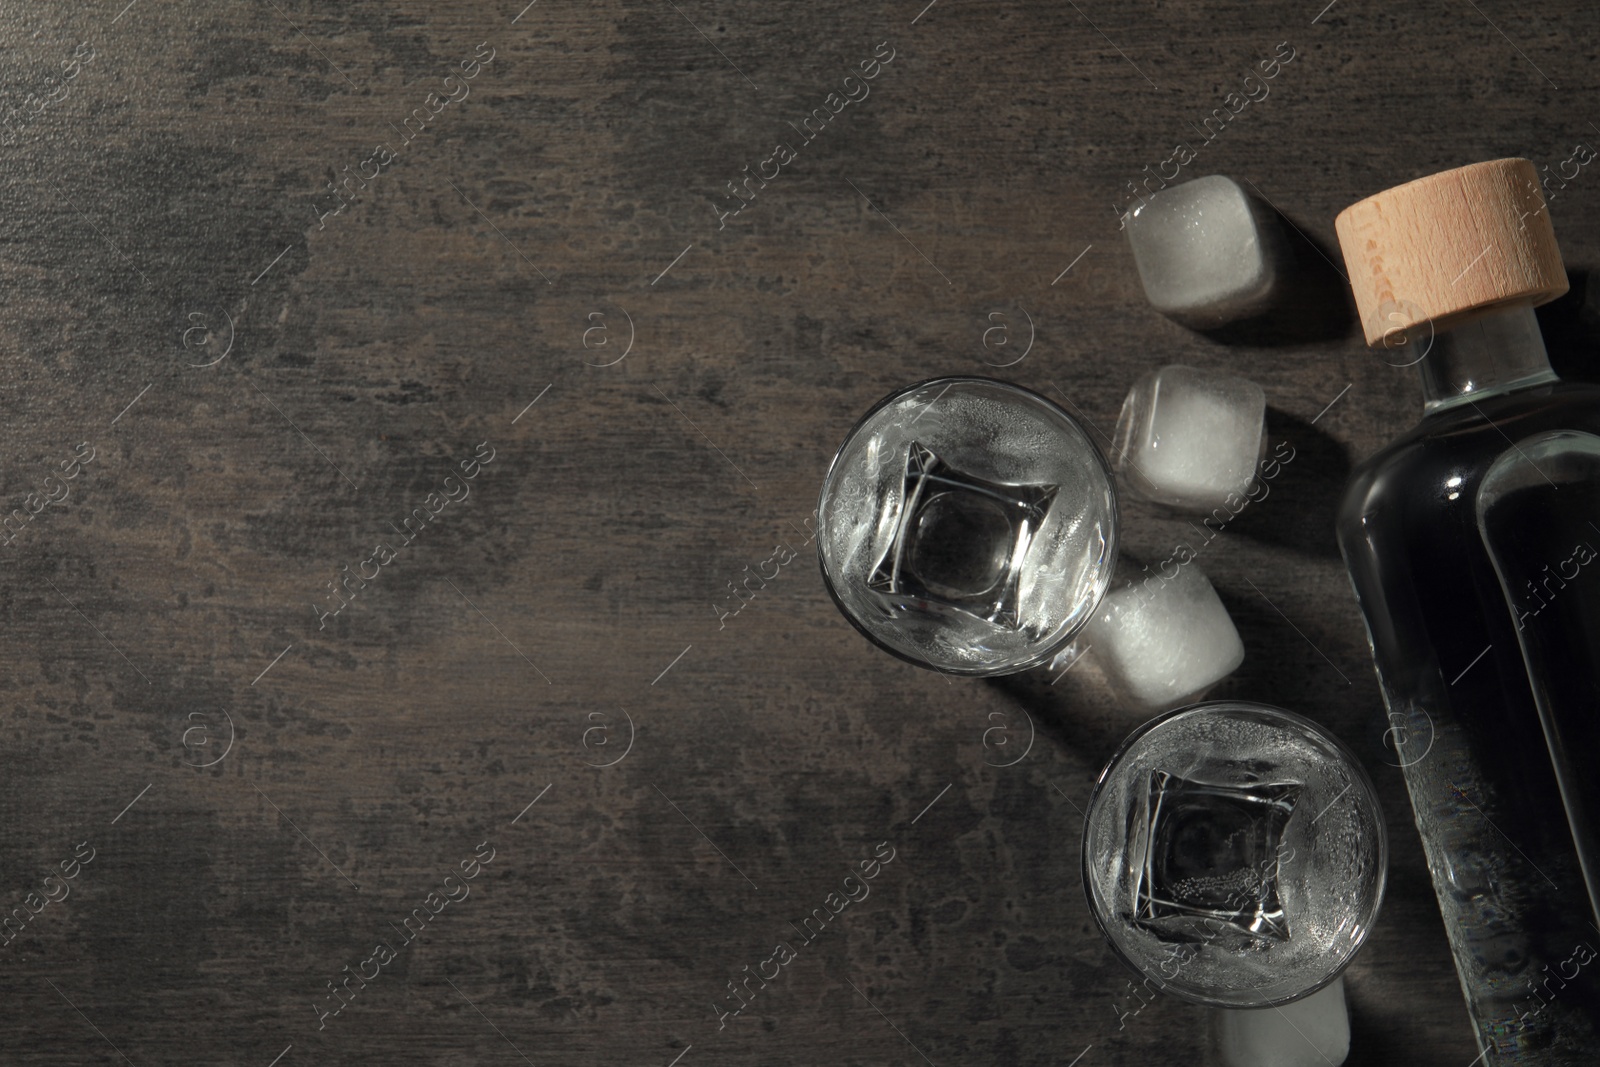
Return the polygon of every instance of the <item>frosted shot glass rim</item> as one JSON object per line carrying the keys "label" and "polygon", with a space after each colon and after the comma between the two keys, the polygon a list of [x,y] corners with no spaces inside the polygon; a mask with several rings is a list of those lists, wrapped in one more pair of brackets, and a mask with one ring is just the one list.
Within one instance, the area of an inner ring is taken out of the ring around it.
{"label": "frosted shot glass rim", "polygon": [[[998,677],[1022,673],[1048,663],[1081,634],[1111,586],[1117,558],[1117,546],[1120,529],[1120,505],[1115,474],[1102,450],[1097,446],[1082,422],[1044,394],[1014,382],[985,375],[955,374],[932,376],[892,390],[874,403],[850,426],[831,458],[819,491],[817,511],[818,520],[817,557],[824,586],[842,616],[876,647],[902,661],[943,674],[971,677]],[[1103,580],[1088,611],[1078,625],[1024,661],[997,667],[961,667],[936,664],[890,645],[862,623],[840,595],[825,552],[823,531],[828,520],[827,502],[844,455],[864,427],[885,408],[912,392],[945,383],[979,383],[1013,392],[1048,409],[1078,431],[1097,464],[1108,493],[1110,505]]]}
{"label": "frosted shot glass rim", "polygon": [[[1087,907],[1105,943],[1117,959],[1144,979],[1154,978],[1160,991],[1181,1000],[1211,1007],[1240,1010],[1281,1007],[1314,994],[1340,977],[1360,952],[1379,918],[1386,890],[1389,859],[1388,835],[1385,815],[1374,784],[1352,749],[1327,727],[1302,714],[1257,701],[1225,699],[1195,702],[1160,714],[1135,727],[1118,746],[1099,773],[1085,809],[1080,846],[1080,864]],[[1364,911],[1360,932],[1338,963],[1304,989],[1285,996],[1244,998],[1236,994],[1207,994],[1164,982],[1131,959],[1111,935],[1102,907],[1098,903],[1091,874],[1090,823],[1112,773],[1138,743],[1159,728],[1180,717],[1198,714],[1244,711],[1305,729],[1329,745],[1348,767],[1356,789],[1364,791],[1375,816],[1376,838],[1376,873],[1370,904]]]}

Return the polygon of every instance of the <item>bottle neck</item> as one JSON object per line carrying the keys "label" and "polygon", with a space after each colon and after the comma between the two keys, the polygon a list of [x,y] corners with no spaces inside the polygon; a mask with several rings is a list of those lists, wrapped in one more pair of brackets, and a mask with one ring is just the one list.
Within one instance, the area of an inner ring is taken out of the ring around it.
{"label": "bottle neck", "polygon": [[1454,328],[1437,334],[1418,365],[1424,389],[1425,413],[1430,415],[1485,397],[1557,380],[1551,367],[1533,306],[1523,303],[1492,311]]}

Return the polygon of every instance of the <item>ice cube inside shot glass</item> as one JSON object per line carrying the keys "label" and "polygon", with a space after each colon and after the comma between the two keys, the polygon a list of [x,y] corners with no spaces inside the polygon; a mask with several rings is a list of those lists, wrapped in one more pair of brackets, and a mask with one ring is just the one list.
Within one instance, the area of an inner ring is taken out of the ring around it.
{"label": "ice cube inside shot glass", "polygon": [[853,428],[831,464],[819,498],[818,549],[825,582],[845,617],[882,649],[921,666],[958,675],[1012,674],[1047,662],[1088,619],[1110,582],[1115,557],[1116,503],[1109,467],[1081,427],[1055,403],[1022,387],[986,378],[939,378],[902,389],[879,402]]}
{"label": "ice cube inside shot glass", "polygon": [[1115,953],[1159,989],[1188,1001],[1232,1009],[1275,1007],[1310,995],[1334,980],[1358,951],[1374,923],[1386,880],[1387,845],[1384,819],[1371,782],[1348,748],[1322,726],[1291,712],[1242,701],[1194,705],[1157,717],[1132,733],[1102,772],[1086,813],[1082,868],[1091,911]]}

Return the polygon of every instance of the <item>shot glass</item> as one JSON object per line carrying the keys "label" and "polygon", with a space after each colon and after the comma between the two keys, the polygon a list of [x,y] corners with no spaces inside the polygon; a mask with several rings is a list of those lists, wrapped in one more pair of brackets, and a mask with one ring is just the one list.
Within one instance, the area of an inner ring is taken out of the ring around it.
{"label": "shot glass", "polygon": [[1087,809],[1083,842],[1083,873],[1090,909],[1115,954],[1160,990],[1192,1002],[1233,1009],[1276,1007],[1304,997],[1332,982],[1348,964],[1368,935],[1381,903],[1386,877],[1387,845],[1384,820],[1371,782],[1347,747],[1328,731],[1300,715],[1256,703],[1220,702],[1192,705],[1155,718],[1132,732],[1102,772]]}
{"label": "shot glass", "polygon": [[1089,618],[1109,584],[1115,559],[1117,513],[1112,478],[1107,463],[1078,423],[1055,403],[1020,386],[981,377],[948,377],[911,385],[879,401],[850,431],[828,470],[819,498],[818,549],[825,584],[846,618],[880,648],[918,665],[954,675],[1012,674],[1048,662]]}

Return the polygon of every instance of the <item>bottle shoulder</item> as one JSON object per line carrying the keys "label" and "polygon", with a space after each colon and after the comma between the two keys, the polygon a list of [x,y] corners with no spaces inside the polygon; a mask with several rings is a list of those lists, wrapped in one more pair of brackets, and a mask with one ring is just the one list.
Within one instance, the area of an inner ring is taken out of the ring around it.
{"label": "bottle shoulder", "polygon": [[1463,502],[1468,513],[1482,473],[1507,448],[1533,434],[1556,429],[1582,430],[1600,435],[1600,384],[1557,382],[1464,404],[1426,417],[1354,468],[1340,510],[1340,526],[1402,499],[1413,506],[1430,499],[1442,507]]}

